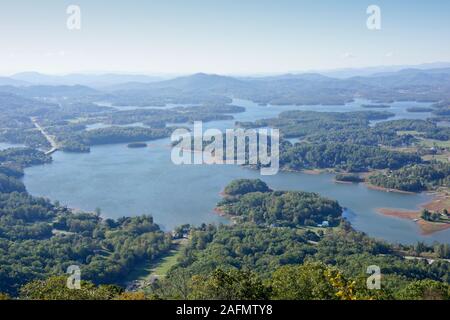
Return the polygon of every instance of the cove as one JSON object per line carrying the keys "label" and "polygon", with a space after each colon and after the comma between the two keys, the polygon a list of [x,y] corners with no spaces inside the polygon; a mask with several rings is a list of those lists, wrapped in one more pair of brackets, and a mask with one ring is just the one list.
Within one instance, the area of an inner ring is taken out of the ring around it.
{"label": "cove", "polygon": [[93,211],[97,207],[101,208],[105,216],[114,218],[144,214],[152,214],[157,222],[167,230],[184,223],[198,225],[202,223],[218,223],[227,221],[213,213],[214,206],[221,198],[220,193],[228,183],[237,178],[261,178],[273,188],[280,190],[300,190],[317,192],[327,197],[338,200],[342,206],[348,208],[345,214],[354,227],[372,236],[394,242],[413,243],[419,240],[429,242],[436,241],[449,242],[450,236],[449,230],[422,237],[415,222],[383,216],[375,211],[379,207],[413,209],[430,200],[427,194],[405,194],[389,193],[369,189],[363,185],[334,184],[332,174],[311,175],[299,173],[282,172],[274,176],[261,177],[258,171],[247,169],[232,165],[221,165],[215,166],[197,165],[176,166],[171,162],[169,139],[150,142],[148,148],[140,149],[130,149],[124,144],[93,147],[90,154],[74,154],[58,152],[53,155],[53,163],[26,169],[24,182],[31,194],[50,198],[74,208]]}
{"label": "cove", "polygon": [[[397,208],[413,210],[432,199],[428,194],[408,194],[390,193],[369,189],[363,185],[334,184],[332,174],[309,175],[301,173],[281,172],[274,176],[261,176],[258,171],[231,165],[195,165],[177,166],[172,163],[170,157],[170,139],[163,139],[149,142],[148,148],[136,149],[129,149],[126,144],[105,145],[93,147],[90,154],[77,154],[58,152],[53,155],[54,163],[28,168],[25,172],[24,182],[31,195],[44,196],[73,208],[91,211],[101,207],[104,216],[114,218],[146,214],[150,214],[166,231],[185,223],[196,225],[203,223],[227,223],[228,221],[213,212],[215,205],[221,198],[220,193],[230,181],[240,178],[260,178],[276,190],[299,190],[317,192],[324,196],[338,200],[341,205],[346,208],[345,216],[352,224],[355,229],[365,232],[371,236],[391,242],[414,243],[418,241],[450,243],[450,230],[443,231],[426,236],[420,234],[419,227],[412,221],[384,216],[376,212],[376,208]],[[236,115],[237,120],[243,121],[274,116],[281,111],[301,108],[293,106],[283,106],[263,107],[252,104],[245,113]],[[205,124],[205,127],[218,128],[231,128],[234,122],[220,121]],[[328,106],[327,109],[350,109],[354,111],[356,107]]]}

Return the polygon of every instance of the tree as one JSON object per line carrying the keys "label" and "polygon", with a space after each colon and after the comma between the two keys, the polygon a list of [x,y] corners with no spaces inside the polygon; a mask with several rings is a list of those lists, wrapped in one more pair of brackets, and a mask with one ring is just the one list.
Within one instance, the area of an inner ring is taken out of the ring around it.
{"label": "tree", "polygon": [[285,266],[281,267],[274,272],[271,280],[272,294],[272,299],[283,300],[350,300],[354,299],[354,284],[343,276],[337,269],[328,267],[324,264],[316,262],[308,262],[303,265],[295,266]]}
{"label": "tree", "polygon": [[192,292],[190,297],[196,300],[267,300],[269,297],[269,290],[256,275],[250,272],[238,270],[231,270],[225,271],[221,269],[218,269],[208,276],[194,276],[192,280]]}
{"label": "tree", "polygon": [[160,281],[157,281],[153,284],[155,293],[169,299],[176,299],[187,300],[191,292],[192,284],[192,275],[184,268],[180,267],[170,271],[169,272],[166,278]]}
{"label": "tree", "polygon": [[427,247],[425,243],[421,242],[417,242],[417,244],[415,246],[415,250],[416,254],[420,255],[422,253],[427,251]]}
{"label": "tree", "polygon": [[81,281],[81,289],[69,289],[67,286],[67,278],[64,276],[56,276],[43,280],[39,280],[33,281],[27,284],[20,289],[21,297],[22,299],[31,300],[110,300],[116,297],[122,293],[123,289],[117,286],[109,285],[101,285],[97,287],[93,283],[85,281]]}
{"label": "tree", "polygon": [[0,293],[0,301],[5,300],[9,300],[12,298],[8,295],[3,293]]}
{"label": "tree", "polygon": [[437,257],[445,259],[450,258],[450,245],[448,244],[436,244],[434,248],[434,251],[437,256]]}
{"label": "tree", "polygon": [[427,279],[413,282],[409,284],[403,289],[398,293],[397,298],[404,300],[446,300],[450,299],[450,286],[445,283]]}
{"label": "tree", "polygon": [[266,183],[259,179],[253,179],[255,180],[247,179],[239,179],[233,181],[225,188],[224,193],[229,196],[238,196],[243,195],[248,193],[261,192],[270,192],[271,190]]}
{"label": "tree", "polygon": [[149,300],[145,294],[144,292],[124,292],[122,293],[113,300]]}
{"label": "tree", "polygon": [[421,218],[424,220],[429,221],[431,220],[431,212],[429,210],[425,209],[423,209],[421,214]]}
{"label": "tree", "polygon": [[450,217],[450,215],[447,209],[445,208],[444,207],[443,213],[445,216]]}
{"label": "tree", "polygon": [[440,214],[437,212],[433,212],[431,215],[431,220],[435,222],[438,222],[440,219]]}

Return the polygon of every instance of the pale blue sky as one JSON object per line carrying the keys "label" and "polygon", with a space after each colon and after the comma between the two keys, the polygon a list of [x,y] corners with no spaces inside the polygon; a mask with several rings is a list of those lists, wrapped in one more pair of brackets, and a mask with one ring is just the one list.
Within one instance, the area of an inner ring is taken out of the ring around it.
{"label": "pale blue sky", "polygon": [[[385,65],[414,64],[450,60],[450,0],[397,0],[393,1],[359,0],[171,0],[38,0],[1,0],[0,11],[0,60],[0,74],[9,74],[22,71],[37,71],[49,73],[87,72],[181,73],[205,72],[227,74],[264,73],[268,72],[279,73],[292,71]],[[66,7],[71,4],[80,5],[82,12],[82,31],[69,31],[66,27]],[[366,26],[366,8],[372,4],[380,5],[382,15],[382,31],[369,31]]]}

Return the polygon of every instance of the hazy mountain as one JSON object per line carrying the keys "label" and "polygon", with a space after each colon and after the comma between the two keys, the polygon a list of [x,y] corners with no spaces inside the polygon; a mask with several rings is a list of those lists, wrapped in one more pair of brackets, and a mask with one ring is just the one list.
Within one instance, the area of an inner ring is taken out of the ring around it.
{"label": "hazy mountain", "polygon": [[404,86],[419,86],[430,87],[450,86],[450,68],[445,68],[443,69],[432,69],[428,70],[414,69],[405,69],[397,72],[381,73],[373,75],[369,77],[359,77],[351,78],[351,80],[358,80],[359,82],[375,86],[397,87]]}
{"label": "hazy mountain", "polygon": [[[262,77],[235,77],[212,74],[199,73],[168,80],[153,82],[129,81],[95,89],[82,85],[61,85],[55,86],[45,85],[20,87],[14,86],[0,86],[0,92],[7,92],[30,98],[96,98],[106,97],[107,100],[119,105],[164,105],[168,103],[194,104],[217,103],[224,103],[232,97],[247,99],[264,104],[343,104],[350,101],[356,97],[362,97],[378,101],[388,102],[396,100],[437,101],[450,99],[450,67],[429,69],[422,68],[410,68],[392,72],[383,72],[375,73],[369,76],[359,76],[348,78],[336,78],[314,73],[290,74]],[[55,80],[54,76],[48,76],[36,73],[17,74],[15,77],[32,81],[46,81]],[[78,75],[73,75],[57,78],[60,83],[61,79],[74,81],[78,77],[86,79],[92,76]],[[103,77],[113,81],[118,81],[125,78],[120,75],[97,76],[97,81]],[[150,80],[145,76],[132,76],[133,79]]]}
{"label": "hazy mountain", "polygon": [[25,81],[17,80],[12,78],[6,77],[0,77],[0,86],[24,86],[29,85],[29,83]]}
{"label": "hazy mountain", "polygon": [[288,74],[276,76],[253,78],[239,78],[201,73],[149,84],[135,83],[123,84],[108,88],[113,95],[120,97],[116,102],[120,104],[130,99],[144,105],[150,103],[164,103],[175,101],[182,103],[192,102],[192,97],[202,97],[198,101],[211,101],[207,96],[235,97],[245,99],[264,104],[323,104],[338,105],[351,101],[357,96],[377,101],[390,102],[395,100],[438,101],[450,98],[450,68],[442,68],[440,69],[406,69],[395,72],[379,73],[365,77],[360,76],[342,79],[330,77],[318,74]]}
{"label": "hazy mountain", "polygon": [[50,98],[63,98],[61,97],[73,98],[91,96],[98,95],[102,94],[100,92],[94,89],[84,86],[77,85],[75,86],[48,86],[40,85],[38,86],[28,86],[24,87],[6,86],[0,86],[0,92],[12,94],[28,98],[43,98],[41,97]]}
{"label": "hazy mountain", "polygon": [[36,85],[84,85],[98,88],[121,83],[132,82],[150,83],[163,80],[162,78],[158,77],[143,75],[109,74],[100,74],[96,75],[84,74],[72,74],[60,76],[51,75],[47,75],[35,72],[25,72],[14,75],[10,77],[15,80],[24,81]]}
{"label": "hazy mountain", "polygon": [[41,115],[45,113],[52,112],[59,106],[49,103],[26,98],[10,93],[0,92],[0,112],[3,117],[10,117],[15,118],[23,116],[30,116]]}
{"label": "hazy mountain", "polygon": [[161,82],[151,84],[150,87],[159,87],[174,88],[179,89],[185,91],[202,90],[215,91],[226,91],[239,88],[248,86],[248,82],[242,81],[232,77],[213,74],[198,73],[193,75],[182,77],[177,78]]}
{"label": "hazy mountain", "polygon": [[323,71],[316,71],[316,72],[330,77],[339,78],[364,77],[371,76],[376,74],[385,73],[391,73],[400,71],[406,69],[417,69],[424,70],[435,69],[450,68],[450,62],[437,62],[433,63],[429,63],[417,65],[408,65],[386,66],[381,66],[361,68],[346,68],[333,70]]}
{"label": "hazy mountain", "polygon": [[299,80],[318,81],[329,80],[333,78],[317,73],[287,73],[289,74],[285,74],[260,77],[244,77],[240,79],[245,80],[256,80],[267,81],[288,80]]}

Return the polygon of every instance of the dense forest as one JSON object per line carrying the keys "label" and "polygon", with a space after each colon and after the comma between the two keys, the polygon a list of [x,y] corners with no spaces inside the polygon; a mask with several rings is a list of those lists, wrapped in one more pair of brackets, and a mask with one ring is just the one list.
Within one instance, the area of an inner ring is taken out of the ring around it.
{"label": "dense forest", "polygon": [[280,166],[286,170],[321,169],[332,168],[355,172],[362,172],[377,169],[398,169],[407,165],[421,163],[422,159],[418,155],[414,154],[388,150],[380,147],[368,146],[352,144],[329,143],[327,144],[297,144],[291,147],[286,147],[281,149],[280,160]]}
{"label": "dense forest", "polygon": [[296,138],[300,140],[294,144],[283,140],[281,144],[280,157],[280,165],[282,169],[295,171],[309,169],[331,169],[338,171],[353,172],[357,173],[383,169],[396,170],[406,166],[417,165],[429,166],[426,156],[442,155],[442,159],[450,151],[446,144],[450,139],[450,128],[437,125],[436,121],[426,120],[414,120],[406,119],[385,121],[373,123],[374,120],[387,119],[391,116],[389,112],[370,111],[352,112],[323,112],[301,111],[287,111],[280,114],[277,118],[261,120],[253,122],[237,123],[242,128],[273,127],[279,128],[284,138]]}
{"label": "dense forest", "polygon": [[[320,235],[307,230],[288,228],[269,229],[250,225],[240,226],[203,226],[192,230],[188,247],[184,251],[181,259],[165,279],[155,282],[144,292],[125,292],[120,287],[108,285],[96,286],[89,282],[84,281],[80,290],[68,290],[65,277],[52,277],[42,280],[34,280],[23,286],[19,292],[21,299],[81,299],[88,300],[201,299],[257,300],[268,299],[309,300],[402,299],[400,300],[449,299],[449,263],[444,261],[431,264],[421,260],[407,260],[393,253],[391,246],[371,239],[360,233],[353,231],[344,224],[339,228]],[[366,267],[374,264],[380,266],[383,273],[381,290],[368,290],[366,284],[367,275]]]}
{"label": "dense forest", "polygon": [[30,166],[43,164],[51,162],[51,157],[46,155],[42,152],[34,149],[28,148],[11,148],[0,151],[0,164],[3,166],[9,166],[22,168]]}
{"label": "dense forest", "polygon": [[35,198],[24,193],[13,192],[8,194],[4,193],[0,194],[0,266],[0,291],[15,295],[23,284],[35,279],[44,279],[49,276],[64,274],[70,265],[79,265],[83,271],[83,279],[90,280],[96,283],[120,283],[122,278],[130,272],[134,266],[147,260],[153,260],[168,250],[171,244],[170,236],[162,232],[150,216],[144,216],[132,218],[123,218],[116,221],[110,220],[103,220],[94,214],[84,213],[74,213],[65,208],[58,207],[43,199]]}
{"label": "dense forest", "polygon": [[369,182],[373,185],[391,189],[395,189],[412,192],[419,192],[429,190],[433,190],[439,187],[450,187],[450,163],[434,162],[433,163],[427,164],[409,165],[397,170],[386,172],[381,172],[374,174],[369,177]]}
{"label": "dense forest", "polygon": [[162,232],[150,216],[145,216],[113,220],[100,218],[99,213],[78,213],[44,199],[34,197],[28,194],[22,182],[18,179],[23,173],[20,169],[26,166],[48,162],[50,158],[42,153],[26,149],[8,149],[0,153],[1,164],[0,169],[0,291],[15,295],[23,284],[35,279],[44,279],[49,276],[63,274],[69,265],[78,265],[83,268],[83,278],[98,283],[118,283],[137,264],[155,259],[169,250],[171,243],[171,236]]}
{"label": "dense forest", "polygon": [[229,197],[232,196],[238,196],[243,195],[249,193],[259,192],[263,193],[272,191],[265,182],[259,179],[238,179],[234,180],[227,185],[224,190],[224,195]]}
{"label": "dense forest", "polygon": [[336,226],[339,222],[342,213],[342,209],[337,202],[322,197],[316,193],[297,192],[270,191],[269,187],[259,180],[253,181],[240,180],[225,188],[225,194],[229,195],[231,190],[232,196],[226,196],[218,205],[218,209],[222,212],[233,217],[239,218],[240,221],[249,221],[259,225],[274,226],[316,226],[325,221],[332,226]]}
{"label": "dense forest", "polygon": [[389,119],[393,114],[386,112],[373,111],[351,112],[323,112],[301,111],[288,111],[280,114],[278,118],[255,121],[256,122],[239,122],[238,125],[245,128],[265,127],[267,126],[279,128],[284,138],[301,138],[303,143],[317,144],[324,143],[341,143],[370,146],[405,147],[417,144],[419,141],[418,137],[422,137],[444,141],[448,141],[450,136],[450,128],[446,127],[438,127],[436,123],[428,120],[410,120],[406,119],[385,121],[371,125],[371,121]]}
{"label": "dense forest", "polygon": [[[432,264],[421,260],[407,260],[396,254],[392,246],[369,238],[363,234],[353,231],[344,223],[341,227],[319,235],[311,231],[293,228],[271,228],[248,225],[215,227],[207,226],[193,230],[191,234],[191,240],[178,265],[171,270],[167,278],[152,285],[149,296],[168,299],[185,299],[189,298],[204,299],[212,298],[223,299],[302,299],[306,300],[327,299],[449,299],[449,280],[450,263],[441,260]],[[368,290],[366,285],[367,269],[371,265],[379,265],[383,273],[382,290]]]}

